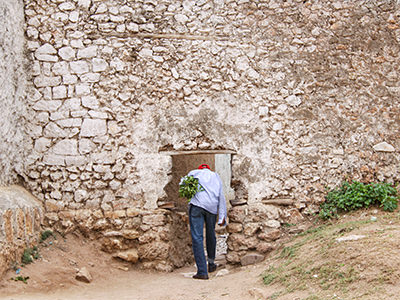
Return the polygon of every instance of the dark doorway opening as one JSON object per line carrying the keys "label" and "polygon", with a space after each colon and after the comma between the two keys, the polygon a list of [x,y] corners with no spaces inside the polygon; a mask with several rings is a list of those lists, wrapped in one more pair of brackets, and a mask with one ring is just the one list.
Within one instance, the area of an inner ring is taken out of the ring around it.
{"label": "dark doorway opening", "polygon": [[224,185],[224,191],[228,206],[229,202],[232,198],[234,193],[230,186],[231,180],[231,159],[232,151],[216,150],[211,150],[207,151],[187,151],[165,152],[165,154],[171,155],[172,161],[171,180],[164,189],[167,195],[159,205],[159,207],[166,207],[175,209],[178,211],[187,211],[187,199],[179,197],[179,183],[182,177],[188,174],[192,170],[197,169],[200,164],[208,164],[212,170],[219,174]]}

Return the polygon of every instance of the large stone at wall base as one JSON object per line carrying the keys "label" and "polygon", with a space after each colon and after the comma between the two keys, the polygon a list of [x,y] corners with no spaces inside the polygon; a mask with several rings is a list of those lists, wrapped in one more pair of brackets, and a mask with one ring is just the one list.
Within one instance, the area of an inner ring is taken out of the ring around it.
{"label": "large stone at wall base", "polygon": [[240,259],[240,262],[242,266],[250,265],[258,263],[263,261],[265,258],[263,255],[255,253],[250,253],[248,254],[247,254]]}
{"label": "large stone at wall base", "polygon": [[226,256],[226,259],[229,263],[236,264],[240,263],[240,254],[241,253],[235,252],[231,251],[233,252],[228,252]]}
{"label": "large stone at wall base", "polygon": [[281,236],[281,232],[279,229],[275,229],[267,228],[257,236],[263,240],[270,241],[274,241],[280,238]]}
{"label": "large stone at wall base", "polygon": [[139,256],[141,260],[148,260],[163,259],[167,259],[169,255],[170,245],[167,243],[159,241],[158,241],[153,242],[148,244],[142,245],[138,248]]}
{"label": "large stone at wall base", "polygon": [[138,252],[136,249],[130,249],[128,250],[119,252],[113,255],[114,258],[119,258],[126,261],[134,263],[136,263],[138,260],[139,259]]}
{"label": "large stone at wall base", "polygon": [[37,244],[43,220],[44,209],[41,202],[23,188],[15,185],[14,186],[4,187],[0,187],[0,277],[10,267],[11,263],[20,260],[23,249]]}
{"label": "large stone at wall base", "polygon": [[172,272],[174,268],[171,264],[164,260],[159,261],[155,260],[157,261],[152,261],[144,262],[143,264],[143,268],[146,269],[154,269],[161,272]]}

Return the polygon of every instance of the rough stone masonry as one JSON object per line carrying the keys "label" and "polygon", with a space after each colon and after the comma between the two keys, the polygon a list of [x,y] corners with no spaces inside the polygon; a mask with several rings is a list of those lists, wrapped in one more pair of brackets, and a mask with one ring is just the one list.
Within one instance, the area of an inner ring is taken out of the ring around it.
{"label": "rough stone masonry", "polygon": [[[9,130],[3,134],[5,142],[2,147],[12,154],[1,161],[5,185],[18,179],[45,205],[47,223],[66,232],[78,228],[90,236],[101,236],[105,250],[152,268],[168,271],[190,260],[190,248],[186,233],[185,216],[158,207],[157,201],[166,197],[164,189],[170,180],[171,158],[162,150],[232,150],[232,185],[236,196],[229,214],[228,262],[238,263],[251,253],[264,255],[273,249],[282,232],[282,224],[299,222],[304,214],[314,212],[323,198],[326,186],[332,187],[347,179],[399,182],[399,72],[400,7],[397,1],[300,1],[200,0],[196,1],[146,0],[24,0],[25,28],[25,53],[30,66],[23,70],[10,58],[15,48],[10,42],[1,50],[9,57],[4,60],[9,75],[23,83],[3,88],[7,92],[1,115]],[[11,112],[15,112],[25,120],[17,124]],[[26,99],[19,92],[25,83],[27,87]],[[23,142],[19,142],[19,130],[25,134]],[[9,21],[12,13],[2,9]],[[23,1],[12,0],[17,5]]]}

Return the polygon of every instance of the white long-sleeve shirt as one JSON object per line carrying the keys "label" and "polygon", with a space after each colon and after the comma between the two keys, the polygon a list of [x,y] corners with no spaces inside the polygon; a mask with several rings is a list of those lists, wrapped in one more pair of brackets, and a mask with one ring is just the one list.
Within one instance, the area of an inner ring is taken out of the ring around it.
{"label": "white long-sleeve shirt", "polygon": [[222,223],[224,219],[227,220],[227,215],[226,202],[223,190],[223,185],[221,180],[218,174],[208,169],[197,169],[189,172],[188,175],[198,179],[199,183],[203,188],[204,190],[196,193],[194,197],[188,203],[202,208],[208,211],[213,214],[218,214],[218,224]]}

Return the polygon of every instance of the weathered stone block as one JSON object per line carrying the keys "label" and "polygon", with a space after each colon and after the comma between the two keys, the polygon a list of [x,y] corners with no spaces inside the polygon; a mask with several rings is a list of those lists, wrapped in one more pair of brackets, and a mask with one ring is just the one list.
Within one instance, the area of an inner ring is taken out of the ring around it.
{"label": "weathered stone block", "polygon": [[260,203],[256,203],[258,204],[249,207],[249,216],[247,220],[245,221],[257,222],[261,222],[267,220],[274,220],[279,219],[280,215],[280,208],[273,205],[267,205]]}
{"label": "weathered stone block", "polygon": [[386,142],[382,142],[373,146],[373,149],[378,152],[395,152],[395,148],[391,145]]}
{"label": "weathered stone block", "polygon": [[51,140],[43,137],[36,140],[35,139],[35,144],[34,149],[38,152],[44,152],[48,149],[51,144]]}
{"label": "weathered stone block", "polygon": [[156,215],[149,215],[143,216],[143,224],[145,224],[153,226],[161,226],[165,225],[166,220],[164,215],[158,214],[154,214]]}
{"label": "weathered stone block", "polygon": [[87,162],[87,160],[85,156],[66,156],[65,158],[65,162],[66,166],[81,166],[86,164]]}
{"label": "weathered stone block", "polygon": [[232,222],[243,223],[246,216],[246,212],[247,206],[235,206],[230,209],[228,213],[229,220]]}
{"label": "weathered stone block", "polygon": [[226,256],[226,260],[231,263],[233,264],[237,264],[240,263],[240,255],[236,252],[228,252]]}
{"label": "weathered stone block", "polygon": [[67,90],[66,86],[62,85],[61,86],[53,87],[53,99],[65,99],[67,96]]}
{"label": "weathered stone block", "polygon": [[62,104],[63,103],[59,100],[39,100],[33,107],[33,109],[39,111],[44,111],[53,112],[57,110]]}
{"label": "weathered stone block", "polygon": [[101,112],[92,110],[88,112],[89,116],[94,119],[108,119],[108,114],[105,112]]}
{"label": "weathered stone block", "polygon": [[227,225],[227,229],[228,233],[238,233],[242,231],[243,229],[243,225],[239,223],[230,223]]}
{"label": "weathered stone block", "polygon": [[107,69],[109,66],[107,62],[103,59],[97,58],[93,58],[92,63],[92,68],[93,72],[101,72],[107,70]]}
{"label": "weathered stone block", "polygon": [[278,229],[270,229],[268,228],[261,233],[257,236],[261,239],[269,241],[274,241],[280,238],[281,234],[281,231]]}
{"label": "weathered stone block", "polygon": [[95,230],[99,230],[103,231],[109,228],[110,226],[109,222],[105,219],[100,219],[96,221],[95,222],[93,225],[93,229]]}
{"label": "weathered stone block", "polygon": [[84,267],[80,269],[76,275],[76,279],[83,282],[90,283],[92,281],[92,277],[90,273],[87,269],[88,268]]}
{"label": "weathered stone block", "polygon": [[47,221],[53,222],[57,222],[59,219],[57,213],[51,212],[45,214],[45,219],[47,219]]}
{"label": "weathered stone block", "polygon": [[228,249],[234,251],[246,250],[248,249],[248,245],[246,243],[246,237],[242,234],[236,233],[232,233],[234,234],[230,234],[228,239],[227,241]]}
{"label": "weathered stone block", "polygon": [[[82,189],[81,189],[74,191],[74,198],[75,202],[81,202],[89,198],[87,197],[89,196],[87,191]],[[79,216],[81,215],[81,211],[79,211]],[[78,218],[78,213],[77,216]]]}
{"label": "weathered stone block", "polygon": [[255,235],[260,228],[260,227],[259,223],[246,223],[244,226],[244,228],[243,233],[247,236],[251,236]]}
{"label": "weathered stone block", "polygon": [[137,230],[131,229],[126,229],[122,230],[122,235],[124,238],[132,240],[135,239],[139,238],[140,234]]}
{"label": "weathered stone block", "polygon": [[83,106],[87,108],[94,109],[98,109],[99,107],[99,102],[95,96],[83,96],[81,100],[82,106]]}
{"label": "weathered stone block", "polygon": [[72,61],[74,62],[70,62],[71,73],[74,74],[81,74],[89,72],[89,66],[87,62],[85,61]]}
{"label": "weathered stone block", "polygon": [[58,214],[59,218],[65,220],[73,220],[75,218],[76,212],[77,211],[71,210],[67,210],[63,211],[60,211]]}
{"label": "weathered stone block", "polygon": [[68,85],[73,85],[77,83],[78,79],[79,78],[75,75],[64,75],[63,74],[62,79],[63,84]]}
{"label": "weathered stone block", "polygon": [[133,217],[129,215],[129,210],[127,210],[127,215],[129,218],[125,221],[124,228],[125,229],[138,229],[140,227],[141,223],[141,218],[139,217]]}
{"label": "weathered stone block", "polygon": [[112,213],[111,217],[114,218],[122,218],[126,217],[126,210],[117,210],[113,212]]}
{"label": "weathered stone block", "polygon": [[61,84],[61,77],[59,76],[53,76],[55,77],[47,76],[42,76],[42,75],[34,78],[34,83],[37,88],[46,87],[52,87],[57,86]]}
{"label": "weathered stone block", "polygon": [[52,68],[52,71],[54,75],[70,75],[69,66],[68,62],[62,61],[54,64]]}
{"label": "weathered stone block", "polygon": [[167,243],[159,241],[156,241],[149,244],[140,245],[138,251],[140,260],[141,259],[151,260],[162,259],[167,259],[169,255],[169,251],[170,247],[169,243]]}
{"label": "weathered stone block", "polygon": [[78,155],[77,144],[77,140],[73,139],[66,139],[58,142],[51,148],[51,151],[56,154],[63,155]]}
{"label": "weathered stone block", "polygon": [[79,76],[81,82],[92,83],[99,82],[100,80],[100,74],[96,73],[86,73]]}
{"label": "weathered stone block", "polygon": [[258,252],[263,253],[263,254],[268,253],[275,249],[274,245],[271,243],[265,242],[261,242],[257,245],[256,249]]}
{"label": "weathered stone block", "polygon": [[46,165],[50,165],[55,166],[60,165],[58,166],[63,166],[65,165],[65,161],[64,156],[52,154],[45,154],[43,158],[43,163]]}
{"label": "weathered stone block", "polygon": [[43,136],[49,138],[60,138],[67,137],[67,131],[66,131],[58,126],[57,124],[53,123],[49,123],[44,129]]}
{"label": "weathered stone block", "polygon": [[157,239],[158,235],[155,231],[151,230],[149,230],[144,233],[145,234],[140,235],[139,239],[138,239],[140,244],[147,244]]}
{"label": "weathered stone block", "polygon": [[279,228],[281,227],[281,223],[279,221],[275,220],[269,220],[265,222],[264,221],[263,226],[271,228]]}
{"label": "weathered stone block", "polygon": [[129,262],[136,263],[139,259],[138,251],[135,249],[130,249],[128,250],[119,252],[113,255],[114,258],[119,258],[121,259]]}
{"label": "weathered stone block", "polygon": [[78,59],[85,58],[92,58],[97,56],[97,51],[98,47],[96,46],[91,46],[86,48],[80,49],[78,50],[77,57]]}
{"label": "weathered stone block", "polygon": [[250,265],[262,262],[265,258],[263,255],[257,254],[255,253],[251,253],[244,256],[240,259],[240,262],[242,266]]}
{"label": "weathered stone block", "polygon": [[40,61],[50,62],[54,62],[58,61],[58,57],[55,55],[57,52],[55,48],[51,45],[47,43],[42,46],[35,51],[35,57]]}
{"label": "weathered stone block", "polygon": [[84,119],[82,125],[81,132],[81,136],[84,137],[89,137],[102,136],[106,134],[107,132],[106,120],[92,119]]}
{"label": "weathered stone block", "polygon": [[53,200],[49,199],[51,200],[46,200],[45,205],[46,211],[51,212],[58,212],[64,208],[64,205],[58,201]]}

